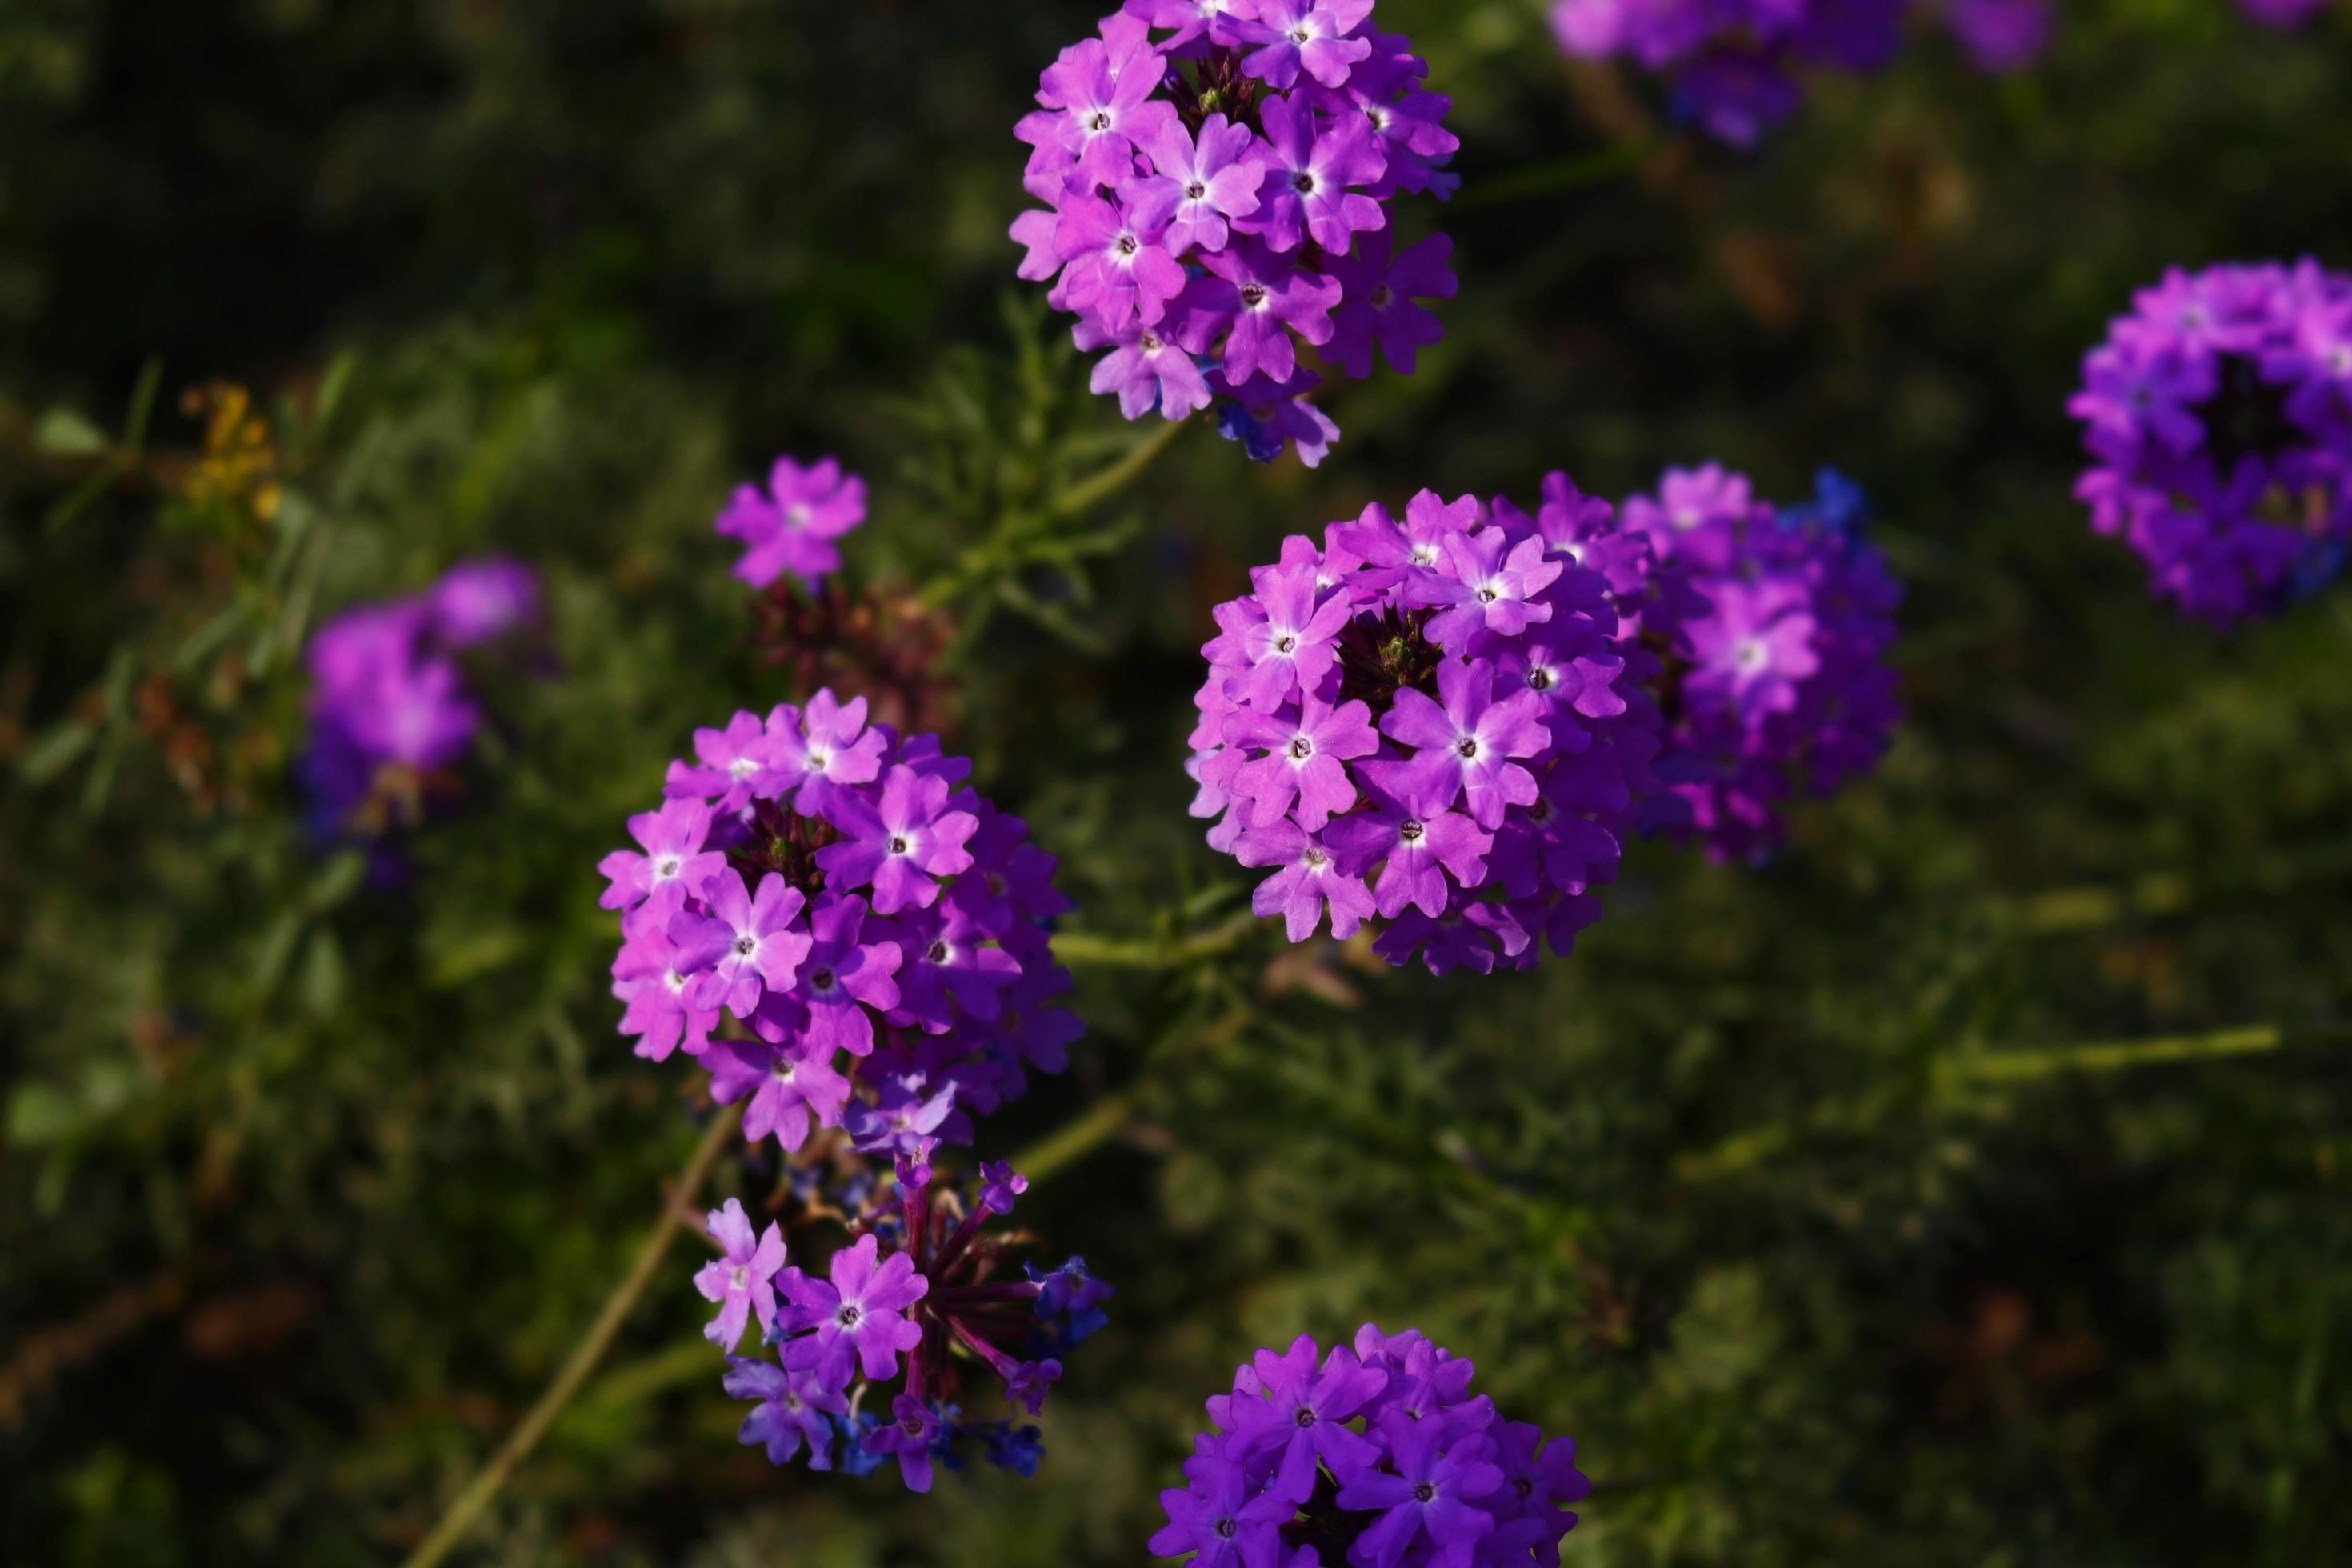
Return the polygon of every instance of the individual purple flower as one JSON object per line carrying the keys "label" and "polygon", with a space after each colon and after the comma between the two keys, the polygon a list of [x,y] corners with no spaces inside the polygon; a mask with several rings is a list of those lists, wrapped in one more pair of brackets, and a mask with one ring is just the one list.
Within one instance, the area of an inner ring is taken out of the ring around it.
{"label": "individual purple flower", "polygon": [[1449,660],[1438,666],[1439,700],[1410,688],[1398,691],[1395,705],[1381,721],[1381,732],[1415,751],[1412,768],[1416,783],[1433,788],[1433,796],[1450,806],[1459,792],[1481,828],[1499,826],[1507,805],[1528,805],[1535,801],[1538,783],[1523,761],[1538,756],[1550,742],[1540,700],[1534,692],[1521,691],[1497,701],[1493,696],[1494,667],[1483,659]]}
{"label": "individual purple flower", "polygon": [[856,1369],[873,1381],[895,1377],[900,1353],[913,1350],[923,1336],[920,1327],[902,1314],[927,1293],[929,1283],[906,1252],[894,1252],[877,1262],[878,1240],[869,1233],[832,1256],[826,1280],[804,1275],[787,1278],[783,1285],[793,1305],[792,1328],[811,1333],[790,1342],[786,1365],[794,1368],[818,1368],[829,1384],[839,1387]]}
{"label": "individual purple flower", "polygon": [[691,998],[698,1008],[723,1005],[738,1018],[749,1018],[766,992],[788,990],[812,944],[811,937],[794,927],[806,901],[803,895],[772,872],[761,878],[756,895],[746,889],[741,874],[730,868],[707,879],[701,890],[711,910],[707,915],[682,909],[669,919],[668,932],[682,950],[686,967],[705,971]]}
{"label": "individual purple flower", "polygon": [[764,724],[757,761],[765,776],[760,782],[803,816],[818,815],[839,786],[866,784],[877,777],[887,740],[880,731],[866,727],[867,703],[862,696],[840,704],[827,689],[813,696],[804,710],[785,703],[773,710]]}
{"label": "individual purple flower", "polygon": [[1192,280],[1177,307],[1176,336],[1197,353],[1208,353],[1211,342],[1223,337],[1221,368],[1231,383],[1261,374],[1277,380],[1288,378],[1298,368],[1295,338],[1309,344],[1328,343],[1334,331],[1329,313],[1341,299],[1338,281],[1306,270],[1255,241],[1243,241],[1204,261],[1209,275]]}
{"label": "individual purple flower", "polygon": [[830,1470],[833,1427],[826,1415],[845,1415],[849,1405],[842,1392],[827,1387],[813,1371],[790,1372],[773,1363],[731,1355],[722,1386],[730,1398],[757,1401],[742,1423],[738,1435],[740,1444],[763,1447],[772,1465],[785,1465],[805,1447],[812,1470]]}
{"label": "individual purple flower", "polygon": [[1345,85],[1351,67],[1371,55],[1370,42],[1352,36],[1373,10],[1373,0],[1255,0],[1255,17],[1236,29],[1243,39],[1259,46],[1244,58],[1244,72],[1276,89],[1288,89],[1296,83],[1302,69],[1327,89]]}
{"label": "individual purple flower", "polygon": [[1307,400],[1338,364],[1367,376],[1377,347],[1405,374],[1439,334],[1434,317],[1415,301],[1451,297],[1450,243],[1438,236],[1397,254],[1389,205],[1401,194],[1448,195],[1459,182],[1446,167],[1459,142],[1443,124],[1451,102],[1424,85],[1429,68],[1404,38],[1375,30],[1372,0],[1129,0],[1092,37],[1065,50],[1041,78],[1037,109],[1014,128],[1030,151],[1023,185],[1039,204],[1011,223],[1023,279],[1048,285],[1048,304],[1075,315],[1074,340],[1083,352],[1104,351],[1090,381],[1131,420],[1156,414],[1176,421],[1210,409],[1220,433],[1261,462],[1294,450],[1308,467],[1319,463],[1339,434],[1336,422]]}
{"label": "individual purple flower", "polygon": [[738,712],[723,730],[704,727],[694,731],[693,742],[698,766],[673,760],[665,784],[665,795],[671,799],[699,799],[712,802],[717,814],[730,816],[741,812],[768,784],[769,767],[765,729],[761,721],[748,712]]}
{"label": "individual purple flower", "polygon": [[518,561],[496,558],[459,563],[444,575],[426,596],[435,633],[443,647],[459,650],[496,639],[530,623],[539,614],[540,597],[536,574]]}
{"label": "individual purple flower", "polygon": [[1123,414],[1132,419],[1155,410],[1175,422],[1211,405],[1208,384],[1192,353],[1158,327],[1137,321],[1126,323],[1108,338],[1097,338],[1086,324],[1080,328],[1081,347],[1111,346],[1113,351],[1097,363],[1089,380],[1092,391],[1113,394],[1118,397]]}
{"label": "individual purple flower", "polygon": [[1027,1179],[1016,1173],[1005,1162],[983,1162],[981,1167],[983,1184],[979,1201],[982,1208],[999,1215],[1011,1214],[1016,1199],[1029,1189]]}
{"label": "individual purple flower", "polygon": [[1253,574],[1256,593],[1216,608],[1221,635],[1202,647],[1211,666],[1192,740],[1199,815],[1221,817],[1210,842],[1248,866],[1274,870],[1253,898],[1257,913],[1282,916],[1293,941],[1312,935],[1328,914],[1339,939],[1378,918],[1374,951],[1395,963],[1420,955],[1433,971],[1530,964],[1546,939],[1561,952],[1595,912],[1592,887],[1613,877],[1622,844],[1664,788],[1654,771],[1661,714],[1636,689],[1658,666],[1646,648],[1628,655],[1609,580],[1575,552],[1631,569],[1653,559],[1638,542],[1629,553],[1601,543],[1598,515],[1579,498],[1557,526],[1580,531],[1561,548],[1517,506],[1420,493],[1398,519],[1378,505],[1328,529],[1322,547],[1301,536],[1286,541],[1279,564]]}
{"label": "individual purple flower", "polygon": [[1261,188],[1269,174],[1266,163],[1252,153],[1259,143],[1248,126],[1230,121],[1221,111],[1206,116],[1195,138],[1178,122],[1163,126],[1145,150],[1155,172],[1129,181],[1121,192],[1144,226],[1164,226],[1163,243],[1177,257],[1196,247],[1213,253],[1225,248],[1231,220],[1249,217],[1259,210]]}
{"label": "individual purple flower", "polygon": [[1459,286],[1449,263],[1454,247],[1444,234],[1431,236],[1400,254],[1393,252],[1393,234],[1384,230],[1364,236],[1356,254],[1333,258],[1330,272],[1342,285],[1342,302],[1334,316],[1335,332],[1328,350],[1350,377],[1364,378],[1371,374],[1375,343],[1392,369],[1402,374],[1415,374],[1419,351],[1441,341],[1444,331],[1435,316],[1414,302],[1422,299],[1453,299]]}
{"label": "individual purple flower", "polygon": [[1236,229],[1262,237],[1276,254],[1291,253],[1308,238],[1329,254],[1346,256],[1357,232],[1384,230],[1387,217],[1380,203],[1361,192],[1384,175],[1387,163],[1369,122],[1357,116],[1326,127],[1303,96],[1268,100],[1262,112],[1265,141],[1262,159],[1264,181],[1255,212],[1234,220]]}
{"label": "individual purple flower", "polygon": [[1727,580],[1711,584],[1706,592],[1714,613],[1689,624],[1686,634],[1696,666],[1685,678],[1685,689],[1734,708],[1746,722],[1795,709],[1801,683],[1821,668],[1812,646],[1815,624],[1808,610],[1810,596],[1802,584],[1780,578],[1755,583]]}
{"label": "individual purple flower", "polygon": [[2054,20],[2053,0],[1949,0],[1945,8],[1945,21],[1979,68],[1991,74],[2007,74],[2021,70],[2040,58],[2049,46]]}
{"label": "individual purple flower", "polygon": [[1318,1347],[1312,1336],[1301,1335],[1283,1356],[1261,1350],[1253,1367],[1266,1398],[1241,1417],[1240,1441],[1246,1448],[1276,1450],[1279,1456],[1270,1490],[1294,1502],[1305,1503],[1314,1491],[1318,1462],[1337,1476],[1378,1463],[1381,1449],[1346,1425],[1387,1386],[1386,1372],[1361,1364],[1349,1348],[1335,1346],[1317,1369]]}
{"label": "individual purple flower", "polygon": [[1359,1538],[1355,1553],[1375,1568],[1394,1568],[1408,1550],[1423,1541],[1446,1568],[1468,1568],[1481,1539],[1494,1530],[1494,1518],[1469,1500],[1495,1493],[1502,1487],[1501,1470],[1487,1461],[1492,1441],[1483,1436],[1464,1437],[1444,1446],[1442,1426],[1391,1415],[1381,1424],[1393,1472],[1362,1465],[1342,1474],[1338,1503],[1344,1510],[1381,1510],[1382,1517]]}
{"label": "individual purple flower", "polygon": [[1147,1549],[1157,1557],[1180,1557],[1191,1552],[1193,1568],[1276,1568],[1281,1551],[1280,1526],[1296,1516],[1296,1504],[1276,1495],[1253,1496],[1246,1469],[1238,1462],[1205,1457],[1188,1467],[1188,1486],[1162,1490],[1159,1497],[1169,1521],[1150,1540]]}
{"label": "individual purple flower", "polygon": [[724,1014],[723,1007],[698,1007],[689,996],[694,987],[686,950],[669,936],[667,927],[671,910],[657,903],[647,903],[630,912],[625,920],[625,941],[613,967],[614,994],[627,1005],[619,1030],[624,1037],[638,1037],[636,1054],[658,1063],[682,1047],[689,1056],[701,1056]]}
{"label": "individual purple flower", "polygon": [[1163,242],[1164,225],[1149,225],[1107,200],[1073,200],[1063,207],[1054,243],[1065,267],[1062,288],[1066,300],[1102,328],[1117,332],[1137,319],[1147,327],[1160,322],[1186,283],[1186,272]]}
{"label": "individual purple flower", "polygon": [[908,907],[929,908],[940,895],[940,879],[953,876],[972,864],[964,846],[978,827],[978,817],[969,811],[950,809],[950,786],[945,779],[901,765],[886,774],[879,800],[870,804],[859,795],[837,795],[826,816],[845,840],[817,851],[816,862],[834,886],[847,890],[872,885],[874,911],[887,916]]}
{"label": "individual purple flower", "polygon": [[693,799],[668,800],[658,812],[635,815],[629,819],[629,832],[645,852],[615,851],[598,864],[610,884],[599,901],[604,909],[627,910],[652,899],[667,910],[725,867],[725,855],[703,848],[710,834],[711,815],[708,806]]}
{"label": "individual purple flower", "polygon": [[941,1423],[938,1414],[927,1402],[902,1393],[891,1402],[891,1421],[866,1435],[863,1442],[869,1452],[896,1456],[904,1481],[910,1492],[927,1493],[933,1481],[932,1449],[940,1434]]}
{"label": "individual purple flower", "polygon": [[1301,829],[1318,833],[1333,815],[1353,806],[1358,791],[1342,763],[1371,753],[1380,744],[1365,703],[1352,700],[1335,708],[1310,694],[1296,714],[1266,714],[1243,710],[1230,716],[1223,729],[1228,745],[1264,749],[1265,754],[1235,773],[1232,788],[1236,795],[1254,803],[1255,822],[1271,823],[1295,812]]}
{"label": "individual purple flower", "polygon": [[730,1351],[737,1345],[749,1319],[755,1316],[764,1335],[776,1318],[775,1281],[786,1260],[786,1245],[780,1227],[772,1223],[757,1237],[739,1199],[730,1198],[721,1208],[710,1211],[706,1219],[709,1235],[722,1253],[696,1274],[694,1283],[705,1299],[719,1305],[719,1311],[705,1331],[706,1338]]}
{"label": "individual purple flower", "polygon": [[1279,868],[1254,894],[1253,910],[1260,916],[1282,915],[1291,942],[1304,942],[1318,931],[1328,906],[1333,938],[1345,941],[1375,911],[1375,901],[1360,877],[1346,872],[1330,847],[1315,836],[1285,819],[1246,829],[1234,852],[1244,867]]}
{"label": "individual purple flower", "polygon": [[861,524],[867,515],[865,480],[844,471],[837,460],[829,456],[806,468],[786,456],[775,459],[765,490],[749,484],[739,488],[715,523],[717,533],[741,541],[747,546],[734,574],[753,587],[766,587],[789,572],[814,588],[842,564],[835,542]]}
{"label": "individual purple flower", "polygon": [[931,1090],[919,1079],[902,1079],[883,1083],[875,1104],[853,1106],[843,1123],[852,1138],[852,1145],[858,1152],[886,1154],[927,1169],[933,1150],[941,1140],[943,1127],[955,1112],[956,1088],[952,1081]]}
{"label": "individual purple flower", "polygon": [[722,1105],[748,1099],[742,1125],[747,1137],[755,1142],[773,1134],[787,1153],[797,1152],[807,1140],[812,1126],[839,1126],[852,1094],[850,1080],[834,1068],[832,1050],[813,1047],[799,1042],[773,1046],[746,1042],[721,1042],[708,1053],[713,1099]]}
{"label": "individual purple flower", "polygon": [[783,999],[790,1008],[789,1024],[802,1040],[828,1058],[837,1050],[860,1058],[871,1053],[873,1038],[872,1013],[888,1013],[898,1005],[898,987],[894,978],[902,963],[900,950],[894,942],[862,940],[868,907],[862,898],[822,894],[812,917],[812,945],[800,966],[796,983]]}
{"label": "individual purple flower", "polygon": [[2307,260],[2298,264],[2224,264],[2192,273],[2177,268],[2138,296],[2084,361],[2084,384],[2067,407],[2082,422],[2092,465],[2077,485],[2097,531],[2120,535],[2147,563],[2152,590],[2187,613],[2223,627],[2277,612],[2335,577],[2352,542],[2352,279]]}

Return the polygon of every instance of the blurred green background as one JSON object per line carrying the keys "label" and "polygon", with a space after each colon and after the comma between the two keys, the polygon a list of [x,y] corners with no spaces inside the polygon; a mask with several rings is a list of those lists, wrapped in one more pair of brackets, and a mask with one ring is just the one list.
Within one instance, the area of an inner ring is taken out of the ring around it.
{"label": "blurred green background", "polygon": [[[736,1445],[681,1246],[583,1394],[481,1521],[461,1561],[572,1564],[1136,1564],[1208,1393],[1259,1342],[1417,1324],[1471,1357],[1510,1415],[1575,1433],[1598,1488],[1568,1552],[1585,1564],[2297,1564],[2345,1561],[2352,1534],[2352,588],[2226,640],[2153,606],[2126,552],[2087,533],[2063,402],[2084,347],[2166,264],[2304,254],[2352,265],[2352,16],[2280,37],[2214,0],[2064,4],[2056,53],[2020,79],[1982,79],[1929,29],[1885,77],[1819,83],[1796,126],[1746,159],[1666,132],[1642,82],[1569,71],[1526,0],[1381,0],[1454,97],[1465,195],[1402,216],[1455,235],[1464,289],[1422,372],[1337,390],[1343,441],[1323,469],[1259,468],[1198,427],[1102,504],[1055,517],[1051,500],[1135,442],[1012,268],[1025,94],[1094,5],[900,0],[9,0],[0,39],[0,1559],[30,1564],[382,1563],[410,1549],[536,1394],[621,1277],[696,1136],[686,1071],[636,1062],[615,1034],[595,864],[696,726],[793,695],[746,642],[753,615],[709,522],[726,489],[777,452],[837,452],[877,489],[852,574],[929,592],[953,629],[951,744],[1062,862],[1087,1037],[1070,1072],[983,1129],[982,1154],[1076,1131],[1024,1217],[1120,1285],[1113,1328],[1072,1361],[1036,1481],[977,1472],[925,1499],[767,1465]],[[1202,847],[1180,766],[1208,611],[1288,533],[1425,486],[1533,498],[1553,466],[1612,496],[1713,456],[1791,497],[1828,461],[1863,479],[1910,591],[1901,657],[1914,717],[1874,780],[1799,813],[1788,852],[1759,871],[1645,845],[1579,954],[1528,976],[1436,982],[1235,922],[1252,879]],[[299,643],[320,616],[497,549],[544,571],[554,679],[507,679],[464,808],[419,837],[407,886],[377,889],[303,837],[285,767],[301,735]],[[258,468],[205,461],[181,392],[220,377],[254,389]],[[710,1197],[761,1182],[730,1158]]]}

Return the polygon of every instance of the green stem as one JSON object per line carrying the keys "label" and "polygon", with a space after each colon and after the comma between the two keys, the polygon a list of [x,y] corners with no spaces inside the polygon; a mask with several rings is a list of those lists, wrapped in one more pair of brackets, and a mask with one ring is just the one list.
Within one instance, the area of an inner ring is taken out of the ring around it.
{"label": "green stem", "polygon": [[682,1225],[681,1211],[701,1188],[719,1155],[736,1133],[740,1108],[726,1108],[718,1112],[677,1180],[632,1267],[536,1404],[457,1499],[427,1538],[405,1561],[404,1568],[429,1568],[441,1562],[458,1542],[586,1382],[650,1283]]}
{"label": "green stem", "polygon": [[1255,916],[1243,915],[1219,927],[1185,938],[1116,939],[1081,931],[1057,932],[1052,944],[1056,960],[1073,968],[1089,967],[1158,970],[1183,969],[1198,960],[1219,955],[1237,946],[1260,922]]}
{"label": "green stem", "polygon": [[1099,1101],[1091,1110],[1017,1153],[1010,1163],[1034,1185],[1045,1181],[1113,1138],[1127,1126],[1135,1108],[1130,1095],[1113,1094]]}
{"label": "green stem", "polygon": [[1060,493],[1048,506],[1048,515],[1058,518],[1073,517],[1117,493],[1146,470],[1195,421],[1189,417],[1176,421],[1163,421],[1160,429],[1137,444],[1126,456]]}

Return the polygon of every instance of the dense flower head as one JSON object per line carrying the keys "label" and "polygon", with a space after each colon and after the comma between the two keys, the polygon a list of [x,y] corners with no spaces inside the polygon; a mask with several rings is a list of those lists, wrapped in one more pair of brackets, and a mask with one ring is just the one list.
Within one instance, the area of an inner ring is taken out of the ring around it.
{"label": "dense flower head", "polygon": [[[705,1297],[721,1305],[708,1336],[730,1352],[723,1386],[730,1396],[752,1403],[739,1436],[780,1466],[803,1455],[810,1468],[866,1475],[892,1462],[910,1490],[929,1491],[938,1463],[958,1469],[973,1447],[990,1463],[1024,1476],[1034,1473],[1045,1451],[1038,1427],[1016,1423],[1038,1414],[1069,1350],[1105,1321],[1099,1304],[1113,1293],[1075,1260],[1049,1272],[1008,1273],[1009,1239],[989,1228],[989,1221],[1009,1215],[1026,1182],[1002,1164],[986,1164],[975,1196],[901,1154],[874,1176],[852,1154],[845,1183],[794,1184],[796,1228],[847,1235],[815,1268],[792,1265],[778,1225],[756,1240],[738,1200],[710,1215],[710,1237],[722,1254],[695,1278]],[[977,1384],[993,1384],[1008,1416],[970,1420],[960,1400]],[[1074,1325],[1065,1275],[1074,1269],[1087,1284],[1086,1321]],[[756,1313],[764,1346],[754,1355],[731,1354],[747,1319]]]}
{"label": "dense flower head", "polygon": [[2092,464],[2076,488],[2098,532],[2122,536],[2149,566],[2153,593],[2220,626],[2273,613],[2336,576],[2352,536],[2352,279],[2307,259],[2297,264],[2222,264],[2194,272],[2176,268],[2141,293],[2084,361],[2084,384],[2068,406],[2083,425]]}
{"label": "dense flower head", "polygon": [[1458,142],[1443,123],[1451,101],[1423,86],[1428,68],[1405,38],[1376,30],[1373,0],[1131,0],[1048,68],[1016,135],[1031,148],[1024,185],[1044,206],[1023,213],[1011,235],[1027,249],[1019,275],[1051,285],[1050,302],[1076,315],[1078,347],[1102,353],[1091,382],[1132,420],[1155,412],[1177,421],[1214,405],[1220,430],[1262,461],[1294,447],[1309,467],[1318,463],[1339,430],[1307,398],[1331,372],[1369,377],[1376,354],[1404,374],[1442,331],[1422,302],[1453,296],[1452,244],[1443,234],[1400,245],[1389,209],[1400,193],[1449,196],[1459,181],[1445,166]]}
{"label": "dense flower head", "polygon": [[1399,519],[1379,504],[1327,530],[1322,542],[1294,535],[1276,563],[1255,571],[1251,594],[1219,606],[1192,742],[1197,816],[1218,818],[1209,843],[1270,874],[1255,897],[1258,913],[1283,917],[1291,941],[1305,941],[1325,922],[1340,940],[1377,921],[1376,952],[1399,965],[1418,955],[1433,973],[1532,966],[1545,941],[1562,954],[1600,910],[1596,889],[1612,879],[1640,804],[1654,793],[1660,714],[1640,689],[1642,653],[1629,668],[1608,573],[1643,574],[1638,540],[1591,551],[1577,533],[1611,509],[1575,493],[1563,478],[1538,518],[1507,501],[1416,495]]}
{"label": "dense flower head", "polygon": [[310,738],[300,766],[314,829],[323,837],[380,837],[393,829],[416,826],[430,801],[454,793],[454,770],[470,750],[483,718],[457,655],[509,635],[536,618],[539,602],[536,579],[528,568],[509,560],[488,559],[459,563],[423,595],[354,607],[322,626],[309,645]]}
{"label": "dense flower head", "polygon": [[738,489],[714,522],[718,534],[741,541],[746,550],[733,572],[754,588],[766,588],[789,572],[814,590],[843,564],[835,542],[866,521],[866,495],[864,479],[845,472],[831,456],[805,467],[788,456],[774,460],[766,487],[746,484]]}
{"label": "dense flower head", "polygon": [[1186,1484],[1160,1494],[1168,1522],[1148,1543],[1153,1556],[1188,1559],[1197,1568],[1382,1568],[1536,1563],[1559,1568],[1559,1543],[1578,1521],[1564,1506],[1586,1497],[1591,1485],[1575,1465],[1575,1441],[1500,1417],[1487,1396],[1470,1393],[1475,1366],[1413,1330],[1390,1336],[1368,1323],[1349,1344],[1324,1349],[1303,1334],[1284,1352],[1264,1348],[1236,1370],[1230,1392],[1207,1400],[1212,1428],[1199,1435],[1184,1468]]}
{"label": "dense flower head", "polygon": [[[1567,53],[1587,58],[1618,58],[1670,79],[1676,116],[1697,123],[1722,142],[1747,148],[1795,110],[1801,98],[1801,75],[1815,68],[1869,73],[1887,66],[1900,47],[1907,0],[1557,0],[1550,12],[1554,34]],[[2038,56],[2047,42],[2052,18],[2051,0],[1948,0],[1943,16],[1976,64],[1989,71],[2014,70]]]}
{"label": "dense flower head", "polygon": [[973,1119],[1025,1092],[1029,1070],[1061,1071],[1080,1026],[1054,1002],[1071,984],[1050,952],[1048,923],[1068,907],[1054,887],[1055,858],[1028,842],[1026,827],[965,785],[971,764],[944,753],[937,739],[869,723],[863,698],[842,703],[829,691],[696,732],[693,758],[671,763],[661,806],[629,820],[635,847],[605,858],[604,907],[619,912],[623,942],[613,967],[614,994],[626,1005],[619,1030],[656,1062],[680,1051],[704,1067],[720,1103],[745,1102],[744,1132],[754,1143],[773,1136],[788,1156],[823,1131],[866,1152],[924,1163],[939,1143],[970,1142]]}
{"label": "dense flower head", "polygon": [[1859,534],[1867,506],[1858,488],[1833,470],[1822,470],[1814,500],[1778,507],[1755,496],[1746,477],[1710,463],[1695,470],[1668,469],[1655,494],[1629,498],[1622,512],[1622,529],[1646,541],[1656,564],[1654,580],[1619,605],[1657,660],[1656,699],[1667,716],[1664,752],[1657,765],[1677,805],[1651,814],[1648,825],[1695,833],[1718,858],[1759,858],[1779,842],[1783,801],[1800,790],[1825,794],[1875,766],[1901,717],[1896,679],[1886,657],[1895,638],[1900,585],[1882,553]]}

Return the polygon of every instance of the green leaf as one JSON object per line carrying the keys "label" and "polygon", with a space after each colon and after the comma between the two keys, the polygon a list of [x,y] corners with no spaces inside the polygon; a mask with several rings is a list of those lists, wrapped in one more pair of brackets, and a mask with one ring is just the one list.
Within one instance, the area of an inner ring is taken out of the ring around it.
{"label": "green leaf", "polygon": [[83,721],[68,720],[54,727],[28,748],[18,763],[18,774],[28,784],[37,785],[49,782],[66,770],[88,749],[96,733],[91,726]]}
{"label": "green leaf", "polygon": [[78,412],[60,406],[45,411],[36,426],[34,439],[37,449],[50,456],[75,458],[100,456],[109,450],[109,439],[103,431]]}
{"label": "green leaf", "polygon": [[80,1121],[79,1112],[70,1098],[52,1084],[30,1082],[19,1085],[10,1098],[6,1125],[8,1141],[14,1146],[29,1149],[45,1146],[64,1140]]}

